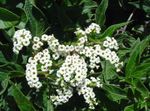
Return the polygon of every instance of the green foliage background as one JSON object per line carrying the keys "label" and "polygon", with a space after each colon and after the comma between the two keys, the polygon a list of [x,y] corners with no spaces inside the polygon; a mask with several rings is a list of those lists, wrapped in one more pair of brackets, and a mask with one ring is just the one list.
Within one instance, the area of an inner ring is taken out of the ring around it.
{"label": "green foliage background", "polygon": [[118,75],[108,61],[102,64],[105,69],[102,73],[98,74],[103,81],[104,87],[101,89],[95,89],[97,97],[101,102],[96,108],[95,111],[149,111],[150,109],[150,36],[150,0],[41,0],[0,0],[0,84],[0,111],[90,111],[83,102],[81,98],[76,95],[67,103],[60,107],[54,108],[49,98],[49,95],[51,88],[45,80],[44,86],[39,92],[35,92],[35,90],[29,88],[24,76],[26,62],[28,57],[31,53],[29,49],[24,49],[19,55],[15,55],[12,51],[13,44],[11,39],[16,29],[20,29],[25,28],[30,30],[33,35],[39,36],[45,33],[49,34],[53,33],[62,42],[74,41],[76,39],[74,33],[75,29],[79,26],[83,28],[87,26],[92,22],[98,23],[102,29],[102,33],[98,38],[93,38],[93,42],[97,42],[107,36],[115,36],[120,46],[119,56],[124,63],[124,66],[122,70]]}

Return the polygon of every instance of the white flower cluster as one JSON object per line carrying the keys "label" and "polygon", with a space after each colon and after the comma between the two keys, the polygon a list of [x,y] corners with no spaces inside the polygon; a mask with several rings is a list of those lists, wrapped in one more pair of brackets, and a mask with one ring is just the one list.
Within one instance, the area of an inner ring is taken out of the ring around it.
{"label": "white flower cluster", "polygon": [[107,37],[106,36],[106,40],[103,42],[103,46],[107,48],[112,49],[118,50],[119,49],[117,41],[112,37],[113,38]]}
{"label": "white flower cluster", "polygon": [[40,46],[43,46],[43,41],[42,43],[39,37],[34,37],[33,40],[33,44],[32,49],[34,50],[38,50],[42,47]]}
{"label": "white flower cluster", "polygon": [[100,26],[99,25],[95,23],[91,23],[91,24],[88,28],[87,27],[85,31],[87,35],[88,34],[89,34],[93,32],[99,34],[101,30]]}
{"label": "white flower cluster", "polygon": [[54,105],[58,106],[56,105],[60,105],[64,103],[68,102],[68,100],[72,97],[73,93],[73,89],[70,87],[71,88],[66,88],[68,89],[64,88],[62,90],[58,89],[56,90],[57,94],[57,96],[55,96],[55,95],[50,97],[52,101],[54,104]]}
{"label": "white flower cluster", "polygon": [[34,57],[30,57],[26,66],[26,80],[28,81],[28,85],[31,87],[34,87],[38,89],[42,86],[41,82],[39,80],[38,75],[38,71],[37,66],[40,62],[41,65],[40,70],[44,72],[50,71],[47,69],[52,66],[52,61],[49,59],[51,59],[50,57],[49,50],[47,49],[43,50],[42,52],[38,52]]}
{"label": "white flower cluster", "polygon": [[[96,87],[100,87],[103,85],[100,83],[100,79],[98,78],[91,77],[89,80],[87,77],[87,73],[88,69],[87,68],[87,64],[84,59],[85,58],[78,56],[80,55],[74,54],[72,55],[68,55],[65,60],[65,61],[57,72],[57,74],[58,78],[56,83],[58,86],[61,82],[61,87],[65,87],[66,86],[65,82],[66,83],[73,87],[76,87],[76,91],[77,90],[79,95],[83,95],[84,98],[86,103],[89,104],[90,108],[94,109],[94,105],[95,105],[99,104],[96,102],[95,93],[93,92],[93,88],[92,88],[87,85],[94,84],[95,84]],[[60,98],[60,94],[57,95],[59,96],[51,96],[52,101],[56,101],[56,98]],[[68,100],[65,99],[63,103],[68,101],[71,96],[67,96],[68,98]],[[59,105],[61,103],[59,102],[55,102],[55,105]],[[62,94],[65,98],[64,94],[61,93],[61,96]],[[67,93],[66,91],[65,93]],[[56,104],[57,103],[59,104]]]}
{"label": "white flower cluster", "polygon": [[29,46],[30,42],[30,38],[31,40],[32,38],[30,31],[29,31],[25,29],[20,29],[22,30],[17,30],[14,35],[13,38],[13,45],[14,43],[13,52],[17,54],[19,53],[19,52],[23,47],[24,46]]}
{"label": "white flower cluster", "polygon": [[[44,74],[52,74],[53,70],[56,75],[54,75],[56,80],[54,83],[58,88],[56,91],[56,96],[55,94],[50,96],[51,99],[55,105],[60,105],[67,102],[73,95],[73,90],[75,89],[78,93],[78,94],[83,96],[85,100],[85,102],[90,105],[88,106],[92,109],[98,104],[93,89],[93,87],[102,87],[102,85],[101,81],[98,77],[94,77],[90,76],[94,73],[95,73],[95,69],[99,69],[102,60],[107,60],[116,67],[117,71],[120,71],[120,69],[123,64],[120,60],[116,52],[118,50],[118,46],[117,42],[114,38],[106,37],[106,40],[96,45],[91,45],[89,40],[88,42],[88,40],[91,34],[90,33],[94,34],[99,34],[101,29],[99,25],[92,23],[91,25],[84,30],[77,28],[77,31],[75,31],[76,36],[78,37],[78,41],[73,45],[68,45],[60,44],[58,40],[58,39],[55,38],[53,34],[51,35],[47,35],[45,34],[40,37],[33,37],[33,38],[32,42],[31,39],[32,37],[29,31],[24,30],[26,29],[16,31],[13,41],[14,41],[14,49],[13,49],[15,53],[19,53],[23,46],[28,46],[31,41],[32,44],[32,48],[34,51],[34,56],[29,58],[26,67],[26,78],[30,87],[35,87],[33,88],[39,89],[42,85],[42,84],[39,80],[39,79],[38,75],[42,72],[44,72]],[[58,62],[59,60],[64,62],[59,65],[61,66],[56,66],[52,67],[53,63]],[[42,45],[43,47],[45,43],[48,44],[48,48],[43,50],[42,49]],[[26,44],[22,41],[25,37],[28,42],[28,44]],[[18,43],[21,44],[18,49]],[[49,77],[51,76],[47,76],[45,77]]]}

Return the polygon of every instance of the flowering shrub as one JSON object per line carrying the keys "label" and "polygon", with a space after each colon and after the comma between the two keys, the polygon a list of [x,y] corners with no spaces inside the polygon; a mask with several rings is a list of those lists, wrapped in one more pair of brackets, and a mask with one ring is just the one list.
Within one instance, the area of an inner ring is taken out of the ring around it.
{"label": "flowering shrub", "polygon": [[[21,2],[17,1],[13,1],[2,0],[0,6],[0,34],[2,38],[0,42],[0,111],[80,111],[149,111],[150,106],[149,105],[150,96],[149,89],[149,73],[150,69],[149,52],[150,33],[145,31],[148,27],[149,21],[143,20],[145,25],[137,23],[133,26],[136,19],[134,21],[134,15],[136,11],[131,12],[127,21],[126,22],[110,25],[109,22],[113,22],[106,16],[115,8],[111,9],[112,1],[106,0],[101,0],[100,3],[92,0],[78,0],[74,1],[70,0],[59,1],[55,0],[50,1],[46,0],[41,1],[25,0]],[[140,8],[137,4],[142,4],[138,2],[127,2],[137,9]],[[119,0],[119,5],[123,7],[127,7],[126,2]],[[149,18],[149,11],[142,9],[145,13],[144,17]],[[148,1],[145,0],[142,5],[147,6]],[[118,4],[118,0],[117,3],[115,1],[114,4]]]}
{"label": "flowering shrub", "polygon": [[[80,39],[73,45],[72,44],[68,45],[64,45],[59,43],[58,39],[55,38],[53,34],[52,35],[48,35],[44,34],[40,37],[32,37],[31,32],[24,29],[23,29],[16,31],[13,38],[14,47],[13,48],[14,53],[18,54],[21,49],[25,46],[29,46],[31,42],[32,45],[33,55],[31,58],[30,56],[26,65],[26,79],[30,87],[33,88],[40,90],[42,84],[39,79],[38,75],[41,73],[44,74],[47,79],[51,77],[51,75],[55,75],[55,80],[53,84],[56,85],[56,91],[57,95],[50,95],[50,97],[52,101],[56,106],[68,102],[68,100],[72,97],[73,93],[73,88],[75,88],[79,95],[83,95],[84,98],[86,103],[89,104],[89,109],[94,109],[94,105],[97,105],[98,103],[96,100],[95,94],[92,87],[102,87],[102,82],[101,84],[100,78],[92,76],[95,72],[94,68],[95,69],[100,70],[101,66],[101,61],[106,60],[107,60],[116,67],[117,71],[120,71],[120,66],[124,65],[123,64],[119,59],[115,51],[119,49],[117,41],[114,38],[106,37],[106,40],[102,41],[98,44],[93,45],[95,44],[89,45],[92,43],[89,41],[90,35],[95,36],[100,33],[101,27],[93,22],[90,26],[85,29],[85,31],[79,28],[75,32],[76,36]],[[56,64],[52,64],[55,62],[59,62],[62,61],[63,63],[57,67],[52,67]],[[47,43],[47,48],[43,49],[42,46]]]}

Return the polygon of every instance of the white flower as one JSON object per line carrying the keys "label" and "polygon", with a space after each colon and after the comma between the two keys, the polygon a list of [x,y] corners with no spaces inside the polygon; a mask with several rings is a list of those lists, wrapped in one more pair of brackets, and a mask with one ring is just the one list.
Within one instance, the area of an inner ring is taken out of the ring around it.
{"label": "white flower", "polygon": [[118,50],[118,44],[116,40],[112,37],[113,38],[107,37],[106,36],[106,40],[103,42],[103,46],[107,48],[112,49]]}
{"label": "white flower", "polygon": [[90,34],[90,33],[94,32],[98,34],[100,33],[101,29],[99,25],[95,23],[91,23],[91,25],[85,29],[86,34]]}
{"label": "white flower", "polygon": [[24,46],[29,46],[30,45],[30,41],[32,37],[29,31],[24,29],[20,29],[22,30],[17,30],[14,35],[13,38],[13,45],[14,45],[13,50],[17,55],[19,52],[23,47]]}

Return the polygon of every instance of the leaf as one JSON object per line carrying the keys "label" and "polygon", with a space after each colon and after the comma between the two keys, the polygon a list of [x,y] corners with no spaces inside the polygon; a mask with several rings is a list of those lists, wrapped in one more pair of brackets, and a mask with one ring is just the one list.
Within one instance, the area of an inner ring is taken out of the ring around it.
{"label": "leaf", "polygon": [[142,95],[143,96],[146,98],[147,96],[148,98],[150,94],[148,89],[146,87],[140,80],[136,79],[135,79],[133,83],[133,85],[135,88],[135,90],[138,90]]}
{"label": "leaf", "polygon": [[26,24],[27,24],[28,20],[27,16],[24,10],[20,8],[21,13],[20,22],[16,27],[21,29],[25,28]]}
{"label": "leaf", "polygon": [[0,91],[0,96],[2,94],[6,91],[8,84],[9,78],[8,73],[2,72],[0,72],[0,80],[2,88]]}
{"label": "leaf", "polygon": [[139,78],[139,79],[144,76],[146,76],[146,73],[147,75],[149,71],[150,73],[150,66],[149,68],[150,64],[150,63],[143,63],[139,65],[138,65],[134,71],[133,72],[132,77]]}
{"label": "leaf", "polygon": [[90,21],[91,19],[92,21],[92,17],[96,15],[93,13],[92,14],[92,10],[93,10],[97,7],[97,3],[95,1],[91,0],[84,0],[80,2],[84,4],[82,11],[83,9],[82,14],[87,14]]}
{"label": "leaf", "polygon": [[9,81],[9,79],[7,78],[5,79],[1,82],[1,85],[3,89],[1,90],[0,91],[0,95],[1,95],[6,91]]}
{"label": "leaf", "polygon": [[2,52],[0,50],[0,62],[5,63],[3,62],[7,62],[7,61],[4,56]]}
{"label": "leaf", "polygon": [[150,34],[149,36],[145,36],[147,37],[142,41],[141,40],[139,51],[139,59],[140,59],[143,52],[144,52],[145,48],[149,46],[150,40]]}
{"label": "leaf", "polygon": [[0,0],[1,5],[2,4],[6,4],[6,0]]}
{"label": "leaf", "polygon": [[10,93],[14,98],[20,110],[21,111],[36,111],[32,104],[31,103],[27,98],[20,90],[16,85],[13,85],[15,84],[11,82],[12,85],[10,89]]}
{"label": "leaf", "polygon": [[35,6],[35,4],[33,4],[33,1],[27,0],[25,2],[24,9],[26,14],[29,21],[29,26],[31,31],[34,36],[41,36],[45,30],[46,29],[47,29],[48,22],[47,24],[46,20],[47,22],[46,18],[40,9]]}
{"label": "leaf", "polygon": [[136,111],[134,109],[134,105],[132,104],[133,105],[129,105],[124,108],[124,111]]}
{"label": "leaf", "polygon": [[4,21],[18,21],[20,17],[14,13],[4,8],[0,7],[0,19]]}
{"label": "leaf", "polygon": [[117,29],[122,27],[123,26],[127,25],[129,22],[123,22],[125,23],[121,23],[113,25],[112,25],[105,30],[102,34],[102,36],[101,34],[99,38],[101,39],[104,39],[105,37],[110,36],[110,38]]}
{"label": "leaf", "polygon": [[[149,44],[150,38],[150,36],[147,36],[145,40],[144,38],[144,40],[140,42],[139,38],[135,43],[135,44],[132,48],[129,59],[126,66],[126,70],[125,71],[127,76],[126,77],[128,78],[135,74],[137,74],[142,71],[139,70],[143,69],[143,72],[144,70],[148,70],[150,69],[146,69],[146,68],[148,64],[146,66],[146,64],[142,66],[143,65],[139,66],[137,65],[140,61],[141,56],[145,49]],[[144,72],[143,73],[144,76]],[[142,74],[141,75],[142,77]]]}
{"label": "leaf", "polygon": [[96,11],[96,23],[100,25],[102,27],[104,25],[106,18],[105,14],[108,6],[108,0],[102,0]]}
{"label": "leaf", "polygon": [[115,70],[112,64],[111,65],[109,61],[105,61],[105,64],[104,62],[102,68],[103,66],[103,76],[105,80],[105,82],[109,82],[107,81],[112,79],[117,75]]}
{"label": "leaf", "polygon": [[[15,27],[12,26],[10,29],[6,30],[3,31],[7,34],[8,38],[8,39],[12,37],[14,35],[15,31]],[[6,35],[5,34],[5,36],[6,36]]]}
{"label": "leaf", "polygon": [[129,4],[130,4],[136,7],[136,8],[143,9],[146,13],[150,14],[150,1],[148,0],[144,0],[143,2],[139,1],[133,2],[129,2]]}
{"label": "leaf", "polygon": [[108,92],[107,96],[111,98],[115,101],[122,99],[127,99],[127,97],[126,93],[127,95],[126,91],[114,85],[108,84],[107,86],[105,83],[103,88]]}
{"label": "leaf", "polygon": [[8,78],[8,73],[2,72],[0,72],[0,81],[2,81]]}
{"label": "leaf", "polygon": [[127,63],[125,71],[126,73],[126,78],[130,78],[130,77],[132,73],[135,69],[136,65],[138,61],[139,49],[140,45],[139,47],[140,43],[140,40],[138,39],[135,43],[135,45],[134,45],[132,50],[131,51],[129,59]]}
{"label": "leaf", "polygon": [[44,110],[42,111],[54,111],[54,109],[52,103],[50,99],[48,99],[48,94],[47,96],[46,92],[45,90],[43,94],[43,98]]}
{"label": "leaf", "polygon": [[17,21],[18,22],[14,21],[10,21],[12,22],[8,21],[2,21],[0,18],[0,29],[6,29],[12,27],[13,27],[19,22]]}

